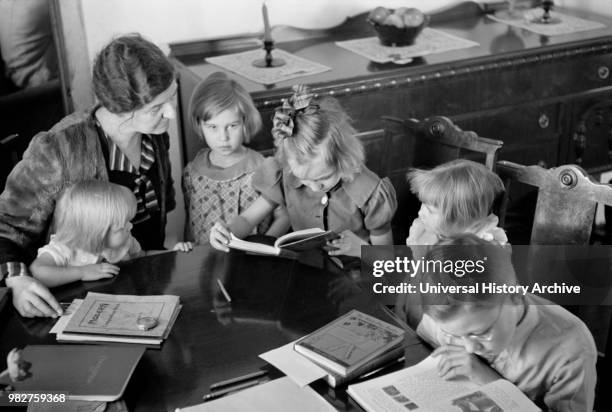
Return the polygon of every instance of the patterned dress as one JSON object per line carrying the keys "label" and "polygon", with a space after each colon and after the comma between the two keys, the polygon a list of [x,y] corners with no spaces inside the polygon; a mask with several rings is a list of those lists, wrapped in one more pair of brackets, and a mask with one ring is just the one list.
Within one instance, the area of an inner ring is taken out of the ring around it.
{"label": "patterned dress", "polygon": [[[220,221],[229,223],[231,219],[244,211],[259,197],[259,193],[252,188],[251,183],[252,176],[255,170],[263,161],[264,157],[256,151],[249,149],[242,160],[227,168],[221,168],[212,164],[209,157],[211,150],[207,148],[200,151],[196,156],[185,168],[183,172],[183,189],[188,218],[188,238],[200,244],[209,242],[209,233],[215,222]],[[271,217],[267,217],[256,229],[256,233],[264,234],[270,225]]]}

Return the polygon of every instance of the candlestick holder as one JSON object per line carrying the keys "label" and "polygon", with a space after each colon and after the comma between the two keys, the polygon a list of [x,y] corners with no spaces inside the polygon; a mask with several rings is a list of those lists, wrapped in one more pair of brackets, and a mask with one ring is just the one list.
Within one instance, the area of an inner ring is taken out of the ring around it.
{"label": "candlestick holder", "polygon": [[551,16],[550,11],[554,5],[554,0],[542,0],[541,5],[544,11],[541,17],[535,19],[531,21],[534,23],[545,24],[556,24],[561,22],[561,19],[557,17]]}
{"label": "candlestick holder", "polygon": [[279,67],[284,65],[287,63],[283,59],[279,58],[273,58],[272,53],[273,48],[274,49],[274,40],[264,40],[264,49],[266,53],[264,58],[255,60],[252,63],[253,66],[260,68],[264,68]]}

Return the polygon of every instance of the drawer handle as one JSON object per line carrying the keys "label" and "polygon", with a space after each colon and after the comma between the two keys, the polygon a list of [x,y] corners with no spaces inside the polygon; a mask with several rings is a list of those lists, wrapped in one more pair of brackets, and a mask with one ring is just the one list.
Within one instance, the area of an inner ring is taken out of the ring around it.
{"label": "drawer handle", "polygon": [[540,128],[544,129],[548,127],[550,123],[549,117],[544,113],[542,114],[541,114],[538,120],[538,125],[539,123]]}
{"label": "drawer handle", "polygon": [[608,67],[606,66],[600,66],[597,71],[598,77],[603,80],[607,79],[609,77],[610,73],[610,71]]}

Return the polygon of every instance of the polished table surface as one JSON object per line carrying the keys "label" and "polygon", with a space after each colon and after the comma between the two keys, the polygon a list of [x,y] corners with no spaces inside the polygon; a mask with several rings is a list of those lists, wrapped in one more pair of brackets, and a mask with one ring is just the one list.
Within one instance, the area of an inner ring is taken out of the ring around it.
{"label": "polished table surface", "polygon": [[[212,383],[249,373],[262,368],[270,368],[272,377],[280,376],[279,372],[268,366],[257,355],[301,337],[354,308],[393,322],[378,302],[361,289],[356,281],[359,272],[343,272],[317,252],[303,257],[298,261],[271,257],[253,256],[235,252],[226,254],[201,246],[188,253],[170,252],[143,258],[123,264],[119,275],[111,280],[72,284],[53,290],[54,294],[62,302],[84,297],[88,291],[104,293],[145,295],[164,294],[179,295],[183,307],[171,332],[161,349],[147,349],[128,386],[124,398],[130,410],[144,411],[173,409],[200,403]],[[33,344],[55,344],[55,336],[48,333],[55,320],[20,318],[8,304],[0,318],[0,353],[6,354],[12,347]],[[340,410],[349,410],[356,407],[346,399],[345,389],[331,390],[322,381],[313,386]],[[409,352],[415,362],[428,353],[410,331],[407,343],[415,348]],[[217,278],[224,284],[232,300],[231,304],[227,303],[218,285]]]}

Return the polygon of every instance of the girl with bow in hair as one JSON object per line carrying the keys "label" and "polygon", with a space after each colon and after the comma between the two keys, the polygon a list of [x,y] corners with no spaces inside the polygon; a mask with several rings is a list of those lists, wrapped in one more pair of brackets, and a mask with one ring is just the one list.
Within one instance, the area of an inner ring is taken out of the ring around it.
{"label": "girl with bow in hair", "polygon": [[252,185],[261,195],[250,207],[230,222],[229,227],[218,221],[211,230],[210,244],[219,250],[228,251],[227,245],[231,233],[240,238],[245,236],[278,205],[286,206],[293,231],[315,227],[340,233],[341,237],[329,243],[336,249],[329,252],[330,255],[345,255],[359,257],[361,253],[361,245],[392,245],[391,220],[395,212],[397,204],[394,188],[389,180],[380,178],[365,166],[363,147],[350,123],[350,118],[334,98],[317,98],[304,86],[294,86],[294,94],[277,109],[274,117],[272,133],[276,149],[276,157],[266,159],[253,175]]}

